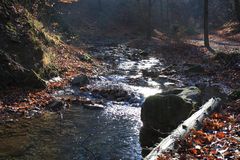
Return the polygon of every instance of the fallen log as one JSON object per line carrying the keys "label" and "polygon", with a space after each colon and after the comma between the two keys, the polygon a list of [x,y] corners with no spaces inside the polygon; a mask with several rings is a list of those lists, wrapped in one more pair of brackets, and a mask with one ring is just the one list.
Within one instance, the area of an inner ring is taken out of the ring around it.
{"label": "fallen log", "polygon": [[143,159],[146,160],[155,160],[164,152],[170,149],[173,149],[174,143],[178,140],[182,138],[192,129],[197,127],[202,123],[203,119],[207,117],[210,113],[214,111],[219,105],[218,105],[221,100],[220,98],[212,98],[206,103],[196,112],[190,117],[181,124],[167,137],[161,141],[159,145],[152,150],[148,156]]}

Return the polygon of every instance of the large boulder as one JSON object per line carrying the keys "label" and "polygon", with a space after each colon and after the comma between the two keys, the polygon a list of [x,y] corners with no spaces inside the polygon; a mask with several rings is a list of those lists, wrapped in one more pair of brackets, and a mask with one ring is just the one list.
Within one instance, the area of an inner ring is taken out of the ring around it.
{"label": "large boulder", "polygon": [[1,80],[0,86],[0,90],[8,88],[10,86],[18,86],[36,88],[42,88],[46,87],[46,83],[40,78],[37,75],[37,74],[30,70],[24,67],[19,63],[13,60],[9,54],[0,49],[0,64],[1,62],[0,71],[0,82]]}
{"label": "large boulder", "polygon": [[143,126],[146,128],[159,129],[164,132],[169,132],[173,130],[175,128],[192,113],[197,103],[200,103],[200,95],[201,91],[196,87],[190,87],[186,88],[179,88],[159,94],[154,95],[147,98],[143,105],[141,113],[141,118],[143,122]]}
{"label": "large boulder", "polygon": [[[140,134],[140,138],[141,146],[144,148],[152,147],[156,143],[158,142],[159,137],[165,137],[173,130],[183,121],[189,117],[193,112],[196,106],[201,103],[201,95],[200,97],[201,91],[196,87],[190,87],[186,88],[177,88],[163,93],[148,97],[145,101],[142,107],[141,114],[141,119],[143,123],[143,127],[141,129]],[[148,154],[150,150],[143,149],[142,154],[144,156]]]}

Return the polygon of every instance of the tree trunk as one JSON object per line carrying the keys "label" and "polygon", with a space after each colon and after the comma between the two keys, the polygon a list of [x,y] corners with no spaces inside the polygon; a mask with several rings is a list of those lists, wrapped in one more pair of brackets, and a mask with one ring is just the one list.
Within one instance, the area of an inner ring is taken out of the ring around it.
{"label": "tree trunk", "polygon": [[238,0],[234,0],[234,5],[235,9],[236,17],[240,23],[240,1]]}
{"label": "tree trunk", "polygon": [[160,9],[161,21],[163,21],[163,11],[164,13],[163,7],[164,9],[163,4],[163,0],[158,1],[160,2]]}
{"label": "tree trunk", "polygon": [[148,0],[148,16],[147,31],[147,39],[151,39],[152,33],[152,0]]}
{"label": "tree trunk", "polygon": [[102,12],[102,0],[98,0],[98,6],[99,12]]}
{"label": "tree trunk", "polygon": [[167,22],[167,29],[169,33],[170,31],[170,22],[169,9],[169,0],[166,0],[166,12],[167,16],[166,14]]}
{"label": "tree trunk", "polygon": [[209,48],[210,47],[209,40],[209,31],[208,24],[209,26],[208,21],[209,17],[208,16],[208,3],[209,1],[208,0],[204,0],[204,43],[205,47]]}

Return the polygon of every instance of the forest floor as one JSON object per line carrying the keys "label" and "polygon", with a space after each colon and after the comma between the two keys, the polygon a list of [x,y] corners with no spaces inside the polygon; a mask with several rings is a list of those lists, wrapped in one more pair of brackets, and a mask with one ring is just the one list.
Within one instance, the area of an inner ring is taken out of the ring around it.
{"label": "forest floor", "polygon": [[221,110],[213,113],[213,114],[203,120],[203,126],[199,129],[193,129],[182,139],[177,140],[173,150],[166,151],[163,155],[159,156],[157,160],[168,160],[176,158],[179,159],[202,159],[213,160],[217,159],[221,160],[226,159],[231,159],[235,160],[240,158],[240,153],[239,149],[240,145],[240,132],[239,134],[240,126],[240,100],[238,99],[230,102],[226,104],[222,105]]}

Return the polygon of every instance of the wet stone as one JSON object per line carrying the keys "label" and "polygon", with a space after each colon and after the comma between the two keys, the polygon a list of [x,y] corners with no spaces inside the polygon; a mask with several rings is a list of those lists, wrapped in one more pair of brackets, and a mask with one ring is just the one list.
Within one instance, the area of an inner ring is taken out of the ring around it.
{"label": "wet stone", "polygon": [[76,77],[72,80],[71,84],[74,86],[82,87],[88,85],[90,83],[89,78],[85,75],[80,75]]}
{"label": "wet stone", "polygon": [[115,88],[117,89],[113,88],[115,89],[108,89],[102,88],[104,89],[94,89],[92,92],[95,94],[97,94],[104,98],[108,99],[109,100],[124,101],[126,100],[127,101],[131,98],[127,91],[124,91],[126,90]]}
{"label": "wet stone", "polygon": [[53,100],[53,101],[49,103],[46,107],[47,110],[55,112],[66,109],[67,106],[66,103],[60,100]]}

